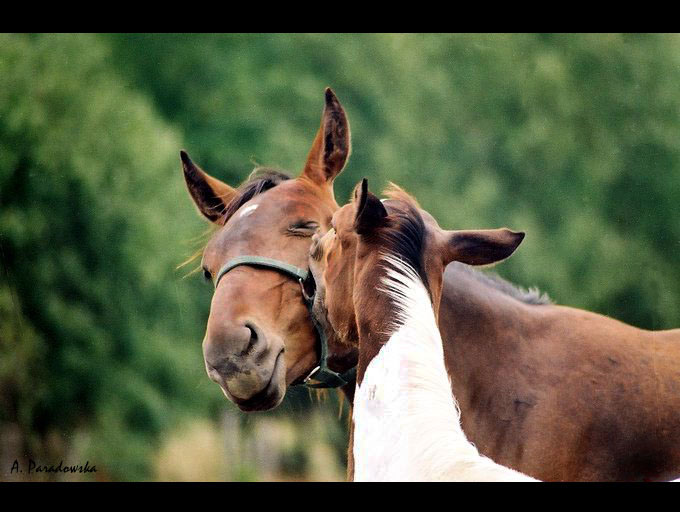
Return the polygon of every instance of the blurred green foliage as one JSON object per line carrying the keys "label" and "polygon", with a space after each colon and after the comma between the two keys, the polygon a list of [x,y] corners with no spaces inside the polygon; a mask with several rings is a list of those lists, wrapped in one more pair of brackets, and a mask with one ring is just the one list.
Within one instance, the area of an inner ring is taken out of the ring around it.
{"label": "blurred green foliage", "polygon": [[[333,87],[346,109],[352,126],[353,153],[347,168],[336,182],[336,196],[341,205],[358,179],[367,176],[374,192],[392,180],[407,189],[448,229],[509,226],[528,233],[519,251],[496,270],[522,286],[539,286],[560,303],[597,311],[647,329],[680,327],[680,37],[676,35],[274,35],[0,35],[0,303],[0,421],[19,424],[30,450],[42,450],[56,432],[65,447],[79,442],[104,465],[111,479],[150,478],[149,457],[161,435],[188,417],[214,416],[227,402],[204,374],[200,346],[211,296],[198,277],[186,279],[174,267],[192,253],[206,227],[193,208],[181,178],[177,151],[184,146],[203,168],[234,186],[258,163],[299,172],[319,123],[325,85]],[[310,405],[297,390],[277,414],[294,414]],[[296,451],[286,462],[290,465],[306,457]],[[346,437],[333,433],[340,454]]]}
{"label": "blurred green foliage", "polygon": [[142,94],[132,91],[110,66],[107,46],[94,36],[3,36],[0,45],[0,216],[3,276],[0,286],[0,353],[1,419],[21,425],[29,453],[46,456],[42,440],[57,433],[58,444],[69,445],[80,428],[91,432],[88,456],[101,462],[112,478],[140,479],[146,475],[146,459],[159,433],[189,413],[205,413],[218,394],[203,381],[200,343],[189,344],[187,340],[199,340],[209,305],[209,295],[188,292],[192,284],[174,270],[190,239],[202,229],[178,179],[177,149],[182,140]]}

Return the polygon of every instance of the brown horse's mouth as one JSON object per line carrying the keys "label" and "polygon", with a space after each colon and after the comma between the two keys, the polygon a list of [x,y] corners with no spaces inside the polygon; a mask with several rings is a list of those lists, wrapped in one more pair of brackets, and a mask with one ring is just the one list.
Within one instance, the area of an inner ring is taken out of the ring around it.
{"label": "brown horse's mouth", "polygon": [[225,386],[221,386],[224,393],[227,398],[236,404],[242,411],[247,412],[264,411],[272,409],[280,404],[285,394],[281,392],[279,380],[281,380],[280,372],[282,367],[284,374],[284,384],[285,382],[285,361],[283,356],[284,352],[282,349],[277,357],[269,380],[265,386],[259,392],[247,399],[240,399],[230,394]]}

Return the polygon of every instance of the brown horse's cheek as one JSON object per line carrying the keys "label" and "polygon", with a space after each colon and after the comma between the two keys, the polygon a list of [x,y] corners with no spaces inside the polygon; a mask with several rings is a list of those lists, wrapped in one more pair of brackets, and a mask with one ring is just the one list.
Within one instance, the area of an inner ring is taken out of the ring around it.
{"label": "brown horse's cheek", "polygon": [[289,330],[284,341],[287,373],[287,381],[291,382],[297,379],[303,373],[309,372],[316,363],[316,335],[309,318],[309,312],[305,306],[301,305],[300,307],[290,308],[288,314],[285,319],[285,323],[293,327],[293,329]]}

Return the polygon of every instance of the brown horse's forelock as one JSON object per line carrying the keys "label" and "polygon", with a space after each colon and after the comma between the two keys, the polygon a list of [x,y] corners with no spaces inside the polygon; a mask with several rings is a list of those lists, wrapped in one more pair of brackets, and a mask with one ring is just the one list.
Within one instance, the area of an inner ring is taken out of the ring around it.
{"label": "brown horse's forelock", "polygon": [[282,182],[291,179],[291,176],[278,169],[263,167],[258,167],[252,171],[247,180],[238,188],[236,196],[226,205],[223,214],[223,223],[225,223],[246,203],[256,196],[276,186]]}
{"label": "brown horse's forelock", "polygon": [[431,293],[424,267],[425,231],[425,223],[419,211],[417,201],[401,189],[392,185],[385,193],[389,199],[393,199],[395,203],[384,203],[388,212],[387,225],[379,230],[378,235],[384,251],[401,259],[411,267],[420,277],[431,297]]}

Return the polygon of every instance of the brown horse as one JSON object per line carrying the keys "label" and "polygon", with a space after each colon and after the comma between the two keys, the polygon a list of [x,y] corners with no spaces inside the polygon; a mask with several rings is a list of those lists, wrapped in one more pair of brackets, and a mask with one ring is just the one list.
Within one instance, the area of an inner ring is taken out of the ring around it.
{"label": "brown horse", "polygon": [[[443,345],[436,318],[438,303],[432,303],[432,297],[440,297],[444,267],[452,261],[463,261],[473,264],[500,261],[512,253],[525,236],[506,229],[450,232],[441,230],[431,218],[423,218],[415,201],[401,190],[393,187],[384,203],[369,192],[365,178],[355,192],[355,200],[334,213],[331,231],[322,237],[314,235],[310,254],[310,269],[317,285],[315,308],[327,312],[327,318],[336,320],[352,319],[358,338],[340,340],[359,348],[356,391],[352,410],[354,475],[356,481],[529,481],[533,479],[481,456],[462,431],[460,417],[444,362]],[[352,276],[352,293],[336,293],[338,287],[345,290],[348,275]],[[342,245],[353,245],[356,239],[356,254],[342,249]],[[335,270],[340,266],[352,271],[341,275]]]}
{"label": "brown horse", "polygon": [[[250,255],[282,260],[291,265],[306,268],[310,239],[317,230],[327,231],[331,216],[338,207],[333,195],[333,181],[343,168],[350,153],[350,132],[345,113],[332,91],[328,88],[321,125],[301,174],[294,179],[271,169],[259,169],[237,190],[210,176],[193,163],[185,151],[180,152],[186,184],[199,212],[220,227],[203,250],[202,267],[205,278],[216,281],[219,268],[235,257]],[[274,269],[241,264],[223,276],[214,293],[203,346],[205,364],[209,377],[220,385],[225,395],[244,411],[268,410],[282,402],[287,387],[308,375],[318,362],[315,333],[297,281]],[[330,369],[354,366],[357,354],[347,348],[331,346]],[[350,401],[354,386],[345,386]]]}
{"label": "brown horse", "polygon": [[[665,479],[680,474],[680,334],[680,330],[653,332],[640,330],[604,316],[550,304],[534,294],[522,292],[509,283],[455,261],[446,267],[440,303],[440,324],[447,368],[460,406],[464,431],[481,453],[502,464],[543,480],[616,480]],[[204,251],[203,264],[206,276],[214,279],[219,268],[236,255],[254,254],[283,260],[305,268],[312,234],[326,231],[336,206],[331,185],[348,159],[350,143],[349,124],[337,99],[329,89],[320,127],[301,176],[291,180],[273,173],[252,179],[237,191],[203,172],[182,153],[184,173],[191,196],[204,216],[221,226]],[[225,275],[214,296],[203,346],[208,374],[242,410],[267,410],[281,402],[287,386],[301,381],[318,363],[318,341],[297,282],[275,270],[241,265]],[[357,352],[329,339],[329,367],[343,372],[356,364]],[[342,389],[351,397],[354,390],[350,384]]]}

